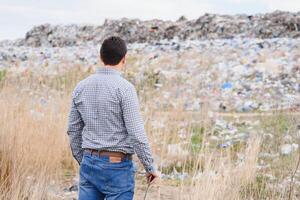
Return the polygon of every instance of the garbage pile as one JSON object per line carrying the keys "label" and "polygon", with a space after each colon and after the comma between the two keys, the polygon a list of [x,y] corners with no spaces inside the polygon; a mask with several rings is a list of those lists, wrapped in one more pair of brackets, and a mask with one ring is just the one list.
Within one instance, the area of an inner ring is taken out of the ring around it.
{"label": "garbage pile", "polygon": [[129,43],[143,43],[147,42],[152,44],[161,40],[170,40],[175,39],[182,40],[215,39],[229,39],[237,37],[258,38],[274,38],[281,37],[298,38],[300,35],[300,12],[296,13],[276,11],[271,13],[252,15],[229,15],[207,14],[199,17],[198,19],[188,20],[183,16],[176,21],[165,21],[156,19],[144,21],[137,19],[133,19],[123,18],[119,20],[105,20],[104,24],[100,25],[56,25],[44,24],[35,27],[27,33],[24,39],[15,41],[15,45],[20,46],[24,45],[37,47],[44,46],[60,47],[81,45],[90,42],[94,44],[98,44],[107,36],[113,34],[122,36]]}
{"label": "garbage pile", "polygon": [[[134,68],[134,82],[144,85],[152,78],[156,78],[153,88],[160,91],[159,96],[153,100],[157,109],[164,109],[169,107],[176,108],[183,106],[186,111],[198,111],[207,106],[213,111],[226,112],[245,112],[266,111],[290,109],[300,110],[300,39],[284,38],[264,39],[236,38],[234,39],[200,40],[173,41],[163,40],[155,44],[143,43],[135,43],[129,44],[129,55],[132,59],[128,63],[129,70]],[[85,68],[99,66],[99,46],[90,43],[80,46],[56,47],[35,47],[7,45],[0,48],[0,69],[9,69],[15,73],[30,70],[43,75],[57,75],[75,66],[81,66]],[[178,102],[184,101],[183,105]]]}

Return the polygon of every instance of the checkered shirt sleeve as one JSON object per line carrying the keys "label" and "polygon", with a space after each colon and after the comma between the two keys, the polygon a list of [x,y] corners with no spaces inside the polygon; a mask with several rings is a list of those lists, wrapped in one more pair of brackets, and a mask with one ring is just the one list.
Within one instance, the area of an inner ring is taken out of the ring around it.
{"label": "checkered shirt sleeve", "polygon": [[144,126],[141,114],[140,113],[139,103],[137,94],[136,89],[132,86],[131,86],[122,94],[122,98],[121,102],[123,114],[123,116],[125,124],[128,134],[132,137],[132,141],[134,145],[134,150],[144,167],[147,172],[151,172],[155,171],[155,170],[153,166],[153,159],[151,155],[151,150],[145,133]]}
{"label": "checkered shirt sleeve", "polygon": [[[77,161],[80,165],[83,156],[82,141],[82,132],[84,125],[84,123],[79,112],[76,107],[75,102],[74,104],[74,99],[72,98],[70,113],[69,112],[68,127],[67,133],[69,136],[71,149],[73,156]],[[73,93],[73,97],[74,95],[76,93]]]}

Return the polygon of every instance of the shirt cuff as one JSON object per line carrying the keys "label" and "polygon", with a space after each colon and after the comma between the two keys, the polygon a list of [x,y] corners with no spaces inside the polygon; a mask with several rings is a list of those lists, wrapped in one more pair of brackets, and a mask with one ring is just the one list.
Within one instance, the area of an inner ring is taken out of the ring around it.
{"label": "shirt cuff", "polygon": [[155,167],[152,165],[148,166],[145,168],[145,170],[147,173],[152,173],[156,171]]}

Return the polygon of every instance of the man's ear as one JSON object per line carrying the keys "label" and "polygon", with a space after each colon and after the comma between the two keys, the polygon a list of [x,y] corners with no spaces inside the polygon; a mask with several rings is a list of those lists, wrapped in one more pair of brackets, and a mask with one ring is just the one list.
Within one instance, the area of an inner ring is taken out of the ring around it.
{"label": "man's ear", "polygon": [[125,64],[126,62],[126,54],[122,60],[122,63]]}

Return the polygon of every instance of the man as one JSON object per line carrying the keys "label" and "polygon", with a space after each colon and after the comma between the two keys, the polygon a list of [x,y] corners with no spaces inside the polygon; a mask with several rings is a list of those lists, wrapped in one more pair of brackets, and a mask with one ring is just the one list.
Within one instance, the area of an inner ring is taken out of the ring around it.
{"label": "man", "polygon": [[97,69],[96,73],[78,83],[73,92],[71,110],[69,116],[68,134],[70,139],[72,153],[74,157],[80,165],[79,200],[97,200],[101,199],[112,200],[133,200],[135,179],[135,166],[132,160],[132,156],[135,152],[146,170],[146,176],[149,184],[158,176],[153,165],[153,160],[145,132],[142,118],[139,109],[139,104],[135,86],[121,76],[121,71],[125,64],[127,49],[125,42],[119,37],[112,36],[104,40],[100,50],[100,56],[104,66]]}

